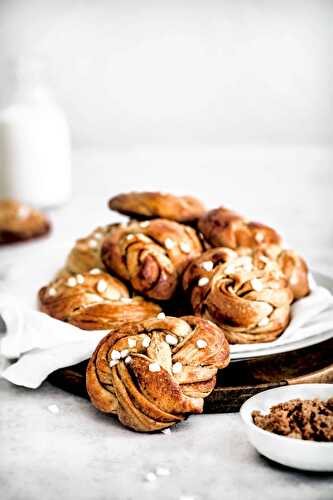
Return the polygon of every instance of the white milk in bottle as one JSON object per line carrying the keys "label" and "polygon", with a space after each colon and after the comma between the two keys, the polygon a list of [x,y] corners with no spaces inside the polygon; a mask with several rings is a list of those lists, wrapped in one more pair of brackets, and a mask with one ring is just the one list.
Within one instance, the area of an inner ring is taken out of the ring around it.
{"label": "white milk in bottle", "polygon": [[50,207],[62,204],[69,199],[71,191],[71,155],[69,127],[64,113],[55,102],[40,78],[40,66],[32,62],[18,64],[16,71],[16,81],[13,94],[7,105],[0,112],[0,198],[13,198],[19,201],[39,207]]}

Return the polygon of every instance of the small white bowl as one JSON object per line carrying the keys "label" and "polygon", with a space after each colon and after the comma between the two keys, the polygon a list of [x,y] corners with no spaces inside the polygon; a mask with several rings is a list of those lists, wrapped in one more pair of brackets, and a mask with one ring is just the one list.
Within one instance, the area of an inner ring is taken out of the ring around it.
{"label": "small white bowl", "polygon": [[333,471],[333,443],[327,442],[318,442],[295,439],[275,434],[262,429],[254,424],[251,415],[254,410],[258,410],[265,414],[269,412],[270,407],[276,404],[298,398],[303,399],[312,399],[317,398],[321,400],[326,400],[333,397],[333,384],[302,384],[279,387],[262,392],[252,397],[243,404],[240,410],[240,414],[245,426],[250,441],[258,452],[270,459],[284,465],[298,469],[316,471]]}

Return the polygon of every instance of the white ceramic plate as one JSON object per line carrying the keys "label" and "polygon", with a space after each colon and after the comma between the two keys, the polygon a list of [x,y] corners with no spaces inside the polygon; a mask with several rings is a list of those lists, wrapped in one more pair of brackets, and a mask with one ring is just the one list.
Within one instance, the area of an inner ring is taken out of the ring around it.
{"label": "white ceramic plate", "polygon": [[[54,245],[45,247],[42,252],[39,248],[30,253],[24,258],[17,259],[14,266],[6,267],[5,279],[10,291],[26,305],[35,309],[37,306],[37,292],[42,285],[50,281],[62,266],[71,247],[70,242],[67,246],[63,245],[58,246]],[[231,345],[231,361],[234,362],[246,359],[256,358],[286,352],[316,344],[333,337],[333,330],[329,330],[306,338],[294,340],[288,339],[283,343],[275,345],[262,344],[254,348],[253,344],[249,350],[245,349],[237,353],[237,346],[233,349]],[[333,293],[333,279],[319,273],[313,273],[316,280],[317,284],[325,287]]]}
{"label": "white ceramic plate", "polygon": [[231,353],[231,361],[234,362],[241,361],[245,359],[253,359],[276,354],[284,353],[318,344],[333,337],[333,330],[329,330],[329,331],[314,335],[314,336],[293,342],[289,342],[285,344],[276,346],[269,347],[261,350],[247,352],[237,353]]}
{"label": "white ceramic plate", "polygon": [[316,471],[333,471],[333,443],[323,442],[317,442],[301,440],[278,435],[264,430],[256,426],[252,420],[252,411],[258,410],[266,414],[272,405],[288,401],[295,398],[306,399],[311,399],[318,398],[322,400],[326,400],[333,397],[333,384],[303,384],[299,385],[286,386],[262,392],[252,397],[243,404],[240,410],[240,414],[245,426],[249,440],[259,453],[272,460],[284,465],[298,469]]}

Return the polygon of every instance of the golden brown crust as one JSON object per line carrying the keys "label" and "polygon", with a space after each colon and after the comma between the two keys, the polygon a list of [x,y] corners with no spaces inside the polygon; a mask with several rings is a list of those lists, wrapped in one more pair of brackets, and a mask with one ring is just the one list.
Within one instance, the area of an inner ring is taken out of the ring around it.
{"label": "golden brown crust", "polygon": [[13,200],[0,200],[0,245],[24,241],[40,237],[46,235],[50,230],[50,224],[46,216],[37,210],[22,204]]}
{"label": "golden brown crust", "polygon": [[167,317],[163,319],[150,319],[143,322],[126,324],[104,337],[97,347],[88,365],[86,378],[88,394],[95,407],[103,412],[116,414],[124,425],[139,432],[153,432],[169,427],[184,419],[187,413],[201,413],[203,408],[203,400],[215,387],[217,369],[225,367],[229,361],[229,346],[222,331],[215,325],[203,319],[191,316],[181,318]]}
{"label": "golden brown crust", "polygon": [[240,247],[247,247],[254,248],[266,244],[281,244],[281,239],[275,230],[263,224],[255,222],[248,221],[243,217],[236,213],[224,207],[221,207],[210,211],[203,215],[198,222],[198,227],[206,240],[212,247],[227,247],[232,249],[236,249]]}
{"label": "golden brown crust", "polygon": [[164,219],[154,219],[140,223],[133,222],[126,226],[120,226],[113,231],[111,235],[105,238],[101,253],[102,259],[106,268],[131,284],[135,290],[151,298],[158,300],[167,300],[174,296],[180,276],[190,261],[202,252],[201,244],[194,230],[188,226]]}
{"label": "golden brown crust", "polygon": [[298,255],[295,251],[286,249],[288,250],[282,250],[277,260],[278,264],[283,272],[287,279],[294,296],[294,299],[297,300],[306,296],[310,293],[309,283],[308,278],[308,268],[306,263],[302,257]]}
{"label": "golden brown crust", "polygon": [[[230,343],[246,343],[269,342],[275,340],[284,330],[289,323],[290,315],[290,306],[293,296],[287,281],[276,262],[269,260],[263,268],[256,267],[253,258],[249,256],[240,257],[234,252],[234,257],[229,249],[217,248],[205,252],[199,259],[192,262],[184,273],[183,282],[184,289],[189,293],[194,313],[213,321],[223,329],[227,338]],[[207,263],[204,269],[203,262]]]}
{"label": "golden brown crust", "polygon": [[112,225],[98,227],[87,236],[82,238],[78,239],[68,255],[64,268],[58,273],[57,277],[68,277],[75,274],[85,273],[93,269],[98,269],[105,271],[104,265],[101,259],[101,247],[106,236],[111,233],[113,229],[119,226],[119,224],[110,224]]}
{"label": "golden brown crust", "polygon": [[140,321],[158,314],[162,310],[159,306],[140,297],[130,298],[128,290],[124,284],[117,279],[104,272],[93,274],[87,272],[66,278],[61,278],[40,290],[39,297],[41,310],[51,316],[60,320],[68,322],[84,330],[92,330],[109,329],[129,321]]}
{"label": "golden brown crust", "polygon": [[237,253],[244,255],[251,255],[254,260],[256,266],[260,268],[265,266],[268,259],[274,260],[284,274],[293,293],[294,301],[307,296],[310,292],[308,277],[308,268],[303,258],[294,251],[289,249],[282,249],[276,245],[263,245],[262,247],[255,249],[240,248]]}
{"label": "golden brown crust", "polygon": [[179,222],[191,222],[196,220],[205,213],[205,208],[201,201],[191,196],[176,196],[168,193],[152,192],[130,192],[117,195],[109,200],[109,208],[123,214],[128,215],[137,219],[161,218],[173,220]]}

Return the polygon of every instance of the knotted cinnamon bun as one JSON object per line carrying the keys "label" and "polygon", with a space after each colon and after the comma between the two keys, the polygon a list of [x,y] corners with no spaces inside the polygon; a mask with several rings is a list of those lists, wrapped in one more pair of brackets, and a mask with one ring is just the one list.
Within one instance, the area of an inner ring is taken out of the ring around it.
{"label": "knotted cinnamon bun", "polygon": [[200,218],[198,222],[198,227],[207,242],[213,247],[227,247],[232,249],[236,249],[240,247],[246,247],[255,248],[264,244],[280,244],[281,239],[275,230],[263,224],[255,222],[248,221],[243,217],[232,211],[223,207],[209,211]]}
{"label": "knotted cinnamon bun", "polygon": [[194,313],[211,320],[223,328],[229,343],[245,343],[270,342],[277,338],[284,330],[289,323],[290,315],[290,306],[293,296],[287,280],[279,268],[276,262],[270,260],[260,268],[256,266],[252,257],[248,256],[239,257],[235,252],[225,248],[210,249],[190,264],[183,276],[183,285],[190,297]]}
{"label": "knotted cinnamon bun", "polygon": [[140,297],[130,298],[127,287],[117,279],[97,269],[91,271],[66,278],[61,278],[40,290],[39,295],[41,310],[51,316],[60,320],[68,322],[84,330],[90,330],[109,329],[127,321],[139,321],[157,315],[161,310],[158,305],[147,301]]}
{"label": "knotted cinnamon bun", "polygon": [[104,240],[101,253],[102,260],[107,270],[113,272],[121,278],[129,282],[135,290],[151,298],[159,300],[168,300],[174,295],[180,277],[188,263],[202,252],[201,244],[195,232],[191,227],[172,221],[164,219],[154,219],[150,221],[133,222],[125,226],[122,225],[115,229]]}
{"label": "knotted cinnamon bun", "polygon": [[225,367],[229,361],[229,347],[222,330],[208,320],[189,316],[181,318],[170,317],[150,319],[143,322],[125,324],[104,337],[96,349],[88,365],[87,372],[87,389],[93,405],[102,412],[115,414],[124,425],[137,431],[146,432],[161,430],[171,426],[182,420],[188,413],[201,413],[203,409],[203,400],[215,387],[217,369]]}
{"label": "knotted cinnamon bun", "polygon": [[29,240],[35,238],[42,236],[48,233],[50,229],[50,224],[45,215],[37,210],[22,204],[13,200],[0,200],[0,245]]}
{"label": "knotted cinnamon bun", "polygon": [[161,218],[168,219],[180,222],[191,222],[196,220],[205,213],[205,208],[201,201],[191,196],[176,196],[168,193],[152,192],[131,192],[120,194],[110,199],[109,204],[110,209],[114,210],[121,213],[137,219]]}

